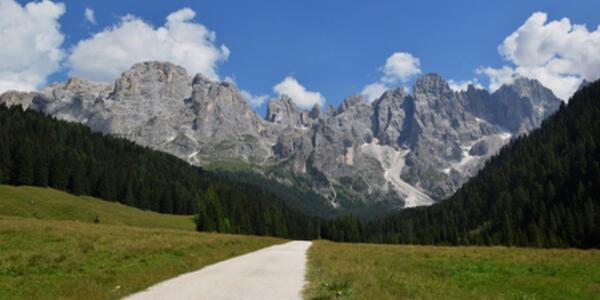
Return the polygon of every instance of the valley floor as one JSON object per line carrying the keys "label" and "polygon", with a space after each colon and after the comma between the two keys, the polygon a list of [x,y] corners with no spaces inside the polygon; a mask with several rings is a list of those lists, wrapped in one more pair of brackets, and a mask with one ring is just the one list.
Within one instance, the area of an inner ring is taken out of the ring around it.
{"label": "valley floor", "polygon": [[195,232],[191,216],[162,215],[88,197],[77,197],[50,189],[0,186],[0,299],[117,299],[183,273],[197,270],[208,265],[286,241],[281,239],[263,237],[202,233]]}
{"label": "valley floor", "polygon": [[[256,288],[260,291],[272,286],[296,293],[301,288],[307,242],[288,243],[301,248],[280,246],[265,248],[287,241],[275,238],[204,233],[195,232],[191,216],[162,215],[88,197],[78,197],[54,190],[29,187],[0,186],[0,299],[118,299],[146,288],[184,273],[198,270],[208,265],[212,266],[190,274],[198,274],[208,282],[214,274],[217,282],[229,275],[241,277],[230,284],[246,285],[242,292]],[[510,248],[504,247],[458,247],[352,244],[314,241],[309,249],[304,294],[305,299],[594,299],[600,298],[600,250]],[[292,288],[278,281],[289,275]],[[295,265],[288,267],[287,254],[293,254]],[[219,291],[220,285],[212,284],[212,292]]]}
{"label": "valley floor", "polygon": [[116,299],[143,289],[153,284],[216,262],[260,249],[284,241],[279,239],[244,236],[200,233],[189,231],[139,228],[126,226],[94,224],[71,221],[59,221],[0,216],[0,299]]}
{"label": "valley floor", "polygon": [[511,299],[600,299],[600,250],[510,248],[502,247],[458,247],[383,245],[334,243],[325,241],[315,241],[309,251],[308,280],[309,284],[305,291],[305,298],[311,299]]}

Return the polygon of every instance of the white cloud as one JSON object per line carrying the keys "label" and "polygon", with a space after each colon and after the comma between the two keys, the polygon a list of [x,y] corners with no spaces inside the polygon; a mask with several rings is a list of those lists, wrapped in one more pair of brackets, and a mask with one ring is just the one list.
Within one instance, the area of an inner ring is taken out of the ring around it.
{"label": "white cloud", "polygon": [[492,92],[495,91],[503,85],[506,84],[512,84],[516,75],[512,67],[504,66],[500,68],[481,67],[476,70],[476,74],[484,75],[488,76],[489,80],[489,88]]}
{"label": "white cloud", "polygon": [[367,85],[362,89],[361,93],[368,101],[372,102],[381,96],[384,92],[400,82],[406,82],[412,77],[421,73],[419,58],[415,57],[411,54],[406,52],[396,52],[387,58],[385,65],[381,69],[383,74],[378,81]]}
{"label": "white cloud", "polygon": [[236,85],[237,87],[237,83],[234,77],[230,76],[225,76],[225,79],[224,77],[223,82],[225,82]]}
{"label": "white cloud", "polygon": [[465,91],[467,90],[469,85],[473,85],[474,87],[479,89],[483,89],[483,86],[479,83],[478,83],[477,79],[460,81],[456,81],[451,79],[452,80],[448,80],[448,84],[451,89],[456,92]]}
{"label": "white cloud", "polygon": [[479,72],[490,76],[490,89],[495,90],[503,83],[512,81],[513,76],[522,76],[536,79],[549,88],[559,97],[566,100],[574,93],[583,79],[590,81],[600,78],[600,56],[597,51],[600,47],[600,25],[595,31],[589,32],[585,25],[572,24],[568,18],[548,22],[546,13],[537,12],[532,14],[524,24],[506,38],[498,48],[499,53],[514,66],[506,66],[496,69],[488,67],[479,69]]}
{"label": "white cloud", "polygon": [[[248,103],[254,108],[260,107],[264,102],[268,99],[269,95],[255,95],[246,90],[241,90],[240,92],[241,94]],[[225,82],[236,85],[237,87],[237,84],[234,77],[228,76],[227,76],[222,80]]]}
{"label": "white cloud", "polygon": [[95,14],[94,10],[88,7],[86,7],[84,13],[85,19],[90,23],[95,25],[97,24],[95,16]]}
{"label": "white cloud", "polygon": [[254,95],[249,92],[245,90],[242,90],[241,93],[242,95],[251,106],[255,108],[260,106],[267,100],[269,96],[267,95]]}
{"label": "white cloud", "polygon": [[391,55],[387,60],[383,68],[384,78],[383,76],[382,81],[393,84],[399,81],[401,82],[405,82],[415,75],[421,74],[420,65],[420,60],[409,53],[403,52],[396,52]]}
{"label": "white cloud", "polygon": [[183,66],[192,74],[200,73],[212,80],[218,80],[217,64],[227,59],[229,55],[229,49],[223,45],[218,48],[215,44],[216,34],[201,24],[194,22],[195,12],[187,7],[168,15],[163,26],[156,28],[137,17],[129,15],[122,18],[119,23],[100,32],[85,40],[80,41],[72,50],[68,58],[67,62],[72,74],[99,81],[109,81],[114,79],[137,62],[151,60],[168,61]]}
{"label": "white cloud", "polygon": [[379,98],[388,88],[385,84],[378,82],[377,82],[365,86],[361,92],[361,96],[362,95],[370,102],[371,102]]}
{"label": "white cloud", "polygon": [[297,106],[303,109],[308,109],[312,108],[316,104],[318,104],[322,107],[326,99],[318,92],[309,91],[303,86],[294,78],[288,75],[283,81],[278,84],[273,88],[275,92],[279,95],[286,95],[290,97],[294,102]]}
{"label": "white cloud", "polygon": [[12,0],[0,0],[0,93],[9,90],[33,90],[46,83],[46,77],[57,71],[64,54],[61,48],[64,39],[58,20],[65,12],[65,5],[61,3],[55,3],[51,1],[31,2],[23,6]]}

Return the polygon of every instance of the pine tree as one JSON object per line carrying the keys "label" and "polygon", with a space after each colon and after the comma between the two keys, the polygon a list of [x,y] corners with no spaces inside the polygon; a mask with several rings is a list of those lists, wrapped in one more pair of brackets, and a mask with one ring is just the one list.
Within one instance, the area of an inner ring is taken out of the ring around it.
{"label": "pine tree", "polygon": [[10,164],[11,158],[10,160],[9,141],[5,132],[0,127],[0,183],[4,183],[8,181],[10,176],[9,175],[9,171],[11,167]]}
{"label": "pine tree", "polygon": [[17,185],[29,185],[33,184],[34,171],[32,150],[29,142],[25,141],[23,144],[19,145],[18,149],[15,153],[14,164],[14,174],[13,183]]}
{"label": "pine tree", "polygon": [[136,205],[135,204],[136,202],[133,190],[132,185],[131,183],[128,183],[126,189],[125,194],[123,198],[123,204],[130,206]]}

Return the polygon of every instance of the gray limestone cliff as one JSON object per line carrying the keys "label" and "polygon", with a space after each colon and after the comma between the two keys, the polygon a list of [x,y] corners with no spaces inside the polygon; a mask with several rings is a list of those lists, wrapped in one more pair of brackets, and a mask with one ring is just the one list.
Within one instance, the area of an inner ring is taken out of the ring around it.
{"label": "gray limestone cliff", "polygon": [[231,83],[212,81],[199,74],[192,77],[182,68],[165,62],[143,62],[135,65],[112,83],[97,83],[78,78],[50,85],[39,92],[7,92],[0,96],[0,102],[40,111],[61,119],[85,124],[95,130],[124,137],[140,144],[171,153],[194,164],[203,165],[224,160],[242,160],[260,169],[262,173],[289,184],[303,184],[321,194],[335,207],[368,206],[372,204],[395,209],[430,204],[451,194],[482,167],[486,159],[493,155],[514,136],[526,133],[540,125],[543,119],[558,109],[561,101],[535,80],[520,78],[492,93],[470,86],[463,92],[454,92],[439,74],[427,74],[418,78],[410,94],[403,88],[390,89],[372,103],[359,96],[346,97],[337,108],[329,107],[324,113],[318,105],[307,111],[300,110],[291,98],[285,95],[268,103],[266,117],[262,118],[252,110],[237,87]]}

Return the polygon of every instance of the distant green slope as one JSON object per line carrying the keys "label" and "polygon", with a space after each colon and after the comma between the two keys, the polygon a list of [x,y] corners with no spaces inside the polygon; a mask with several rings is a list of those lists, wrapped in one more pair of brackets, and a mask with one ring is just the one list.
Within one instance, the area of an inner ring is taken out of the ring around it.
{"label": "distant green slope", "polygon": [[76,196],[60,191],[48,188],[43,188],[23,186],[19,187],[0,185],[0,215],[26,217],[41,219],[60,220],[71,220],[85,222],[93,222],[97,221],[102,224],[124,225],[141,227],[188,230],[194,230],[195,226],[192,216],[171,215],[142,210],[114,202],[106,201],[86,196]]}
{"label": "distant green slope", "polygon": [[49,187],[76,195],[86,195],[118,202],[130,206],[166,214],[189,215],[198,213],[200,230],[259,235],[271,235],[299,239],[308,239],[318,236],[318,221],[292,203],[304,203],[304,193],[263,178],[251,179],[260,175],[245,172],[237,177],[245,180],[233,180],[191,165],[187,162],[169,154],[143,147],[124,139],[95,132],[83,125],[54,119],[38,112],[22,110],[20,106],[8,108],[0,103],[0,185]]}
{"label": "distant green slope", "polygon": [[177,216],[146,211],[90,197],[79,197],[49,188],[0,186],[0,299],[118,299],[128,294],[141,290],[150,285],[186,272],[193,271],[213,263],[286,241],[277,238],[194,232],[195,226],[191,216]]}

